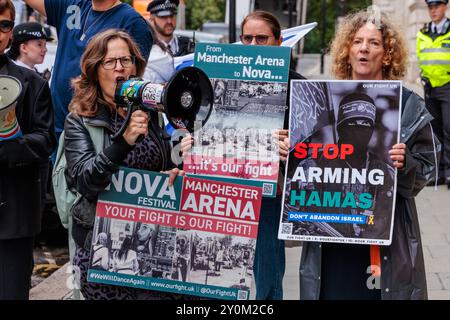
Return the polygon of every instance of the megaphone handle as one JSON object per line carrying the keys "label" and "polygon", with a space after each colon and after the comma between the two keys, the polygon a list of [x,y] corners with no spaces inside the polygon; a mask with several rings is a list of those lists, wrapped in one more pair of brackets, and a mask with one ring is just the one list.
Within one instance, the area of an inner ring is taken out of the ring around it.
{"label": "megaphone handle", "polygon": [[127,108],[127,113],[124,121],[120,129],[113,135],[111,139],[114,141],[117,141],[124,133],[130,121],[132,113],[134,112],[135,108],[134,106],[130,104]]}
{"label": "megaphone handle", "polygon": [[141,134],[142,135],[139,135],[135,142],[137,143],[135,144],[142,142],[142,141],[145,137],[145,136]]}

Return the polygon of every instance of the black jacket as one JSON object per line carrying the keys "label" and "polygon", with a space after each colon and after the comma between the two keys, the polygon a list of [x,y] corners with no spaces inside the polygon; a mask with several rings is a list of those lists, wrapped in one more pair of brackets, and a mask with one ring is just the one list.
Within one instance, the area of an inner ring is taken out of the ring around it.
{"label": "black jacket", "polygon": [[8,75],[15,77],[22,83],[22,90],[16,106],[16,114],[23,136],[5,141],[0,141],[0,239],[11,239],[34,236],[41,231],[41,195],[40,166],[46,164],[56,144],[54,132],[54,118],[50,90],[47,82],[33,71],[18,66],[3,54],[0,58],[0,70],[4,65]]}
{"label": "black jacket", "polygon": [[[98,193],[104,190],[110,183],[113,175],[119,168],[133,147],[127,144],[123,138],[115,143],[110,140],[113,132],[109,113],[105,107],[101,107],[98,115],[91,117],[83,117],[70,113],[66,119],[64,128],[65,140],[65,153],[67,164],[65,175],[68,187],[82,195],[82,199],[74,205],[71,211],[73,222],[72,232],[75,243],[89,251],[95,216],[95,210]],[[150,115],[149,133],[161,148],[163,159],[163,171],[175,167],[170,159],[170,148],[169,139],[158,123],[158,116],[155,112]],[[104,149],[97,155],[88,131],[86,125],[104,127]]]}

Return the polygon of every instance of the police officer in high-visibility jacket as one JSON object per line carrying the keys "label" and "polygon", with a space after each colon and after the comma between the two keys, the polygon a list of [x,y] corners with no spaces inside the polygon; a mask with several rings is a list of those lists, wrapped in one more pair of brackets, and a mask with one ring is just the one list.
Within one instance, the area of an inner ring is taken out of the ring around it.
{"label": "police officer in high-visibility jacket", "polygon": [[434,118],[432,125],[436,134],[441,141],[443,145],[439,170],[439,175],[438,184],[446,184],[450,189],[450,20],[446,16],[448,0],[425,0],[428,6],[430,17],[432,21],[426,24],[417,34],[417,56],[425,91],[425,99],[427,108]]}

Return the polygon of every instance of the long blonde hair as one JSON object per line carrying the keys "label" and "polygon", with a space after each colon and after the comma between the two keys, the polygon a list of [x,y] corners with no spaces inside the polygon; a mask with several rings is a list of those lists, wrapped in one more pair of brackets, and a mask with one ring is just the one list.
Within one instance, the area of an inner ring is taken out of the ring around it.
{"label": "long blonde hair", "polygon": [[377,11],[367,10],[363,10],[348,15],[343,19],[336,30],[334,39],[331,46],[332,73],[339,79],[351,79],[352,70],[351,66],[348,62],[350,49],[355,35],[359,29],[367,23],[373,23],[382,34],[384,53],[382,71],[383,80],[398,80],[403,78],[406,73],[408,52],[403,34],[398,27],[394,25],[384,13],[378,12],[378,16],[373,14]]}
{"label": "long blonde hair", "polygon": [[107,53],[108,44],[111,40],[120,39],[124,40],[127,44],[131,54],[135,56],[136,76],[141,77],[145,70],[146,62],[142,56],[137,45],[127,33],[118,29],[110,29],[96,35],[91,39],[84,52],[81,58],[81,75],[71,81],[74,94],[69,106],[69,111],[73,112],[79,115],[88,117],[96,115],[99,110],[99,105],[109,106],[107,102],[104,100],[98,79],[98,68]]}

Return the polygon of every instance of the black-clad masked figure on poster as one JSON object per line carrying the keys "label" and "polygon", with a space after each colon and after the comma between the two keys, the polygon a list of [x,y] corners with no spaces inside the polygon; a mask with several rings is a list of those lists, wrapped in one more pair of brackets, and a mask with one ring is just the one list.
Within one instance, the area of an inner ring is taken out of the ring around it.
{"label": "black-clad masked figure on poster", "polygon": [[[339,157],[332,159],[327,159],[321,150],[318,155],[317,159],[308,158],[302,161],[292,157],[293,164],[290,168],[302,167],[305,172],[310,168],[330,168],[334,173],[334,170],[354,170],[369,172],[379,172],[371,178],[379,181],[376,183],[352,183],[350,178],[347,183],[319,183],[303,181],[291,182],[297,190],[305,190],[309,197],[313,191],[320,199],[324,199],[324,193],[346,195],[353,195],[356,205],[350,209],[352,215],[362,215],[368,219],[373,219],[377,223],[365,225],[356,224],[333,224],[333,228],[329,224],[325,229],[322,225],[316,226],[306,223],[298,222],[292,234],[310,234],[326,236],[357,238],[368,238],[389,239],[390,223],[391,216],[388,214],[391,210],[390,204],[393,200],[394,168],[380,159],[378,155],[368,150],[370,142],[375,130],[376,114],[376,106],[374,100],[367,94],[360,92],[352,92],[341,99],[337,114],[336,129],[338,136],[337,147],[352,145],[354,151],[343,159]],[[327,210],[325,206],[316,207],[309,205],[305,207],[288,205],[290,210],[304,212],[323,212],[349,214],[347,207],[338,208],[331,206]],[[374,200],[369,207],[365,204],[359,202],[368,194],[372,195]],[[296,173],[288,171],[288,177]],[[289,185],[286,193],[289,199]]]}

